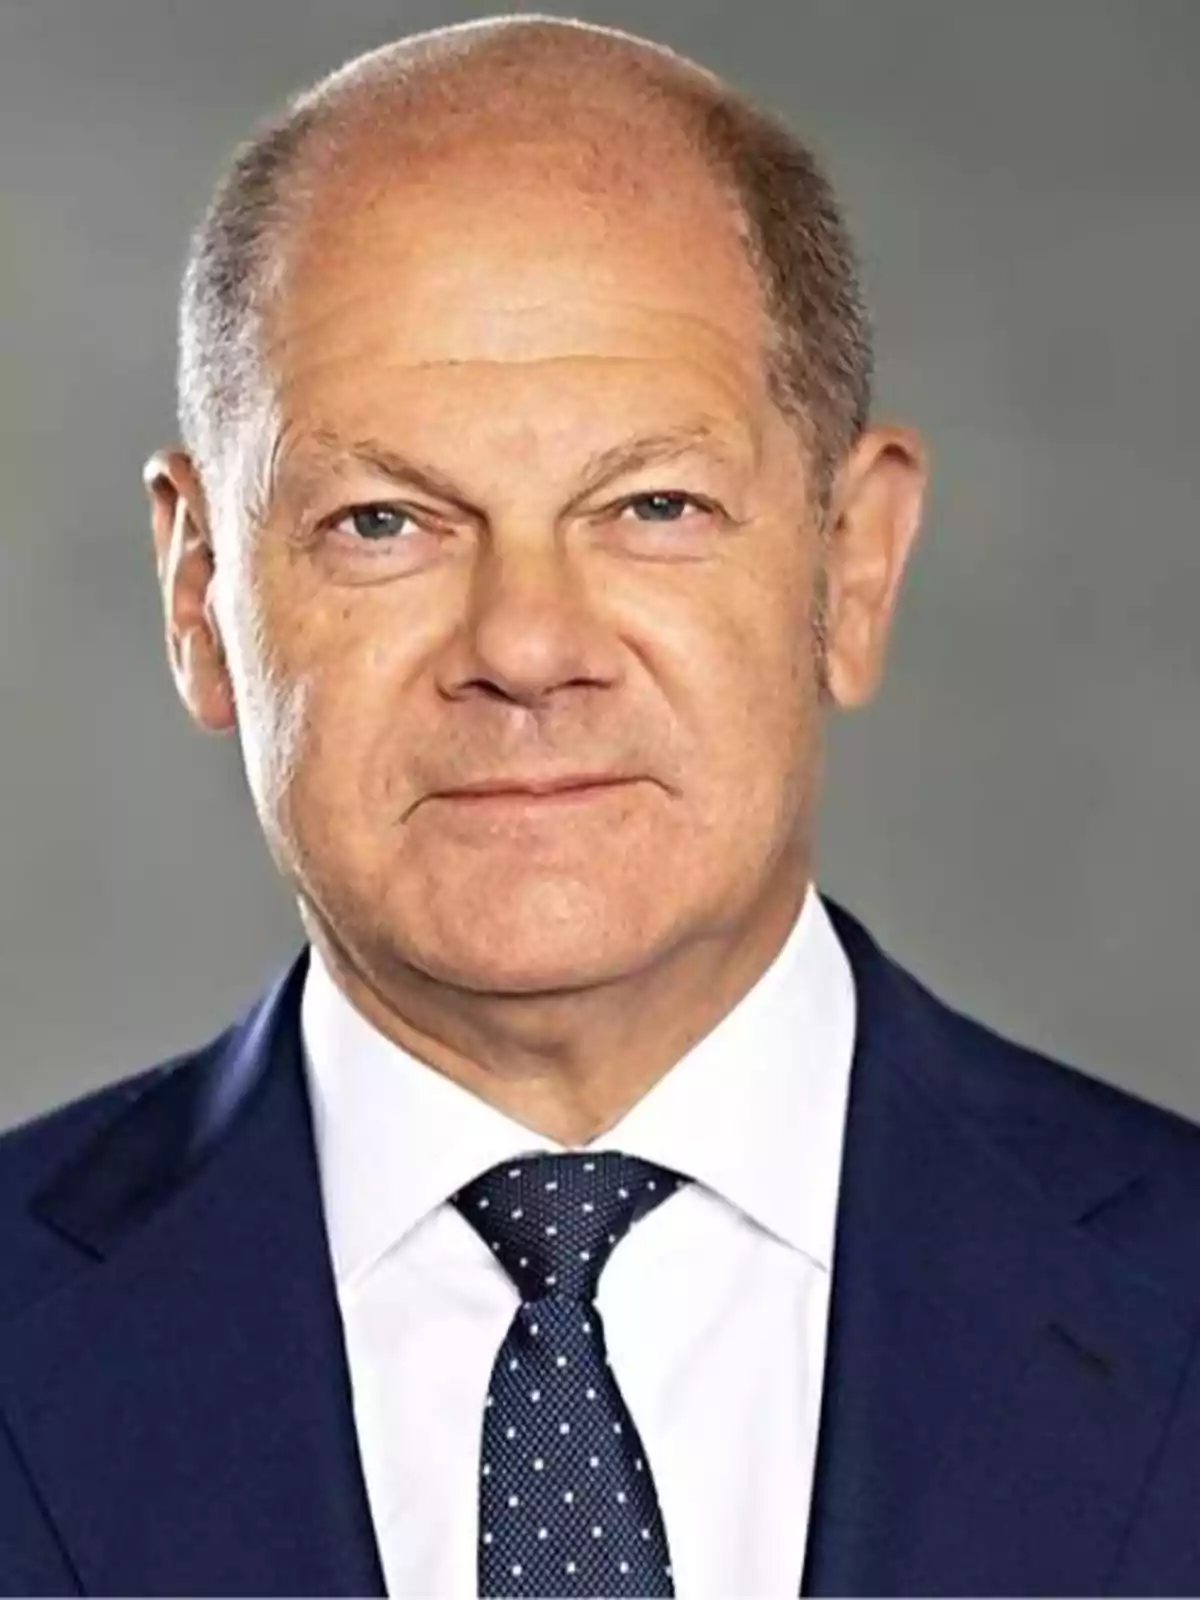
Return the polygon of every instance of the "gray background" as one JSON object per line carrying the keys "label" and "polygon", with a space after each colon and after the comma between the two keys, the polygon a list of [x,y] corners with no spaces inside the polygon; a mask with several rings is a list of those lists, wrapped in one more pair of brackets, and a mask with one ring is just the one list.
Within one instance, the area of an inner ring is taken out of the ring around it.
{"label": "gray background", "polygon": [[[790,117],[825,153],[862,245],[880,330],[881,410],[920,424],[934,447],[938,475],[925,538],[903,605],[890,680],[876,707],[836,727],[824,825],[823,881],[936,989],[995,1026],[1200,1118],[1200,1042],[1195,1025],[1200,869],[1193,843],[1200,807],[1196,368],[1200,362],[1200,5],[1193,0],[749,0],[683,4],[582,0],[560,11],[649,33],[713,65]],[[259,837],[233,742],[194,733],[170,685],[139,471],[145,452],[172,437],[173,298],[185,237],[227,152],[255,118],[300,83],[393,35],[501,8],[391,0],[0,0],[0,1089],[0,1122],[10,1122],[216,1033],[298,947],[300,925]]]}

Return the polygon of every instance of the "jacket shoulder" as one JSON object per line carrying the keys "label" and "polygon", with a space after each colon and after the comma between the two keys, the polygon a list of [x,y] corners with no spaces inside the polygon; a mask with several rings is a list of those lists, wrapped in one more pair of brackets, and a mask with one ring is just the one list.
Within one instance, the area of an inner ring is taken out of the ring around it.
{"label": "jacket shoulder", "polygon": [[[1114,1137],[1137,1135],[1195,1155],[1200,1161],[1200,1126],[1182,1113],[1155,1102],[1134,1089],[1102,1077],[1073,1062],[1055,1058],[964,1013],[934,995],[910,975],[906,981],[923,996],[926,1003],[939,1008],[949,1034],[969,1067],[960,1083],[953,1086],[961,1099],[980,1113],[1026,1126],[1032,1123],[1057,1122],[1066,1117],[1085,1117],[1093,1131],[1109,1126]],[[1127,1083],[1137,1080],[1138,1062],[1127,1063]]]}
{"label": "jacket shoulder", "polygon": [[[1084,1227],[1091,1238],[1114,1250],[1143,1275],[1200,1306],[1200,1126],[1181,1113],[1010,1038],[949,1005],[884,953],[860,924],[839,908],[830,908],[856,978],[860,1027],[904,1039],[903,1051],[892,1053],[895,1070],[995,1154],[1065,1222]],[[1136,1081],[1138,1064],[1130,1062],[1127,1081]]]}
{"label": "jacket shoulder", "polygon": [[28,1118],[0,1132],[0,1196],[35,1186],[40,1175],[49,1173],[77,1147],[135,1099],[158,1078],[188,1058],[184,1054],[135,1071]]}
{"label": "jacket shoulder", "polygon": [[[1064,1060],[1056,1059],[997,1030],[957,1009],[893,959],[852,915],[836,904],[825,902],[850,962],[859,1001],[859,1026],[903,1034],[907,1068],[937,1097],[970,1118],[986,1123],[997,1136],[1020,1139],[1039,1129],[1045,1131],[1079,1125],[1092,1139],[1106,1133],[1115,1145],[1142,1141],[1200,1164],[1200,1125],[1181,1114]],[[1136,1081],[1137,1063],[1129,1063],[1128,1081]]]}
{"label": "jacket shoulder", "polygon": [[[1093,1236],[1138,1261],[1144,1272],[1200,1301],[1200,1126],[1176,1111],[1004,1037],[959,1013],[949,1012],[968,1065],[954,1094],[974,1114],[985,1113],[997,1139],[1033,1174],[1042,1190],[1057,1199]],[[1106,1190],[1088,1196],[1093,1174],[1102,1167],[1117,1177]],[[1130,1063],[1129,1078],[1136,1078],[1137,1063]],[[1007,1079],[1007,1094],[996,1087]]]}
{"label": "jacket shoulder", "polygon": [[0,1133],[0,1316],[37,1298],[56,1283],[65,1255],[74,1254],[74,1247],[56,1236],[32,1211],[30,1203],[39,1190],[97,1135],[120,1117],[137,1099],[166,1074],[183,1068],[196,1052],[188,1052],[138,1070],[26,1120]]}

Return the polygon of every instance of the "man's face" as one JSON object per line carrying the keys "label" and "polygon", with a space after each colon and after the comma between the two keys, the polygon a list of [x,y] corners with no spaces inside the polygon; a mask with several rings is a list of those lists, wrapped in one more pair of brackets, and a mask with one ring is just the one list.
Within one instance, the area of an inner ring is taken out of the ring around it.
{"label": "man's face", "polygon": [[[721,936],[803,890],[818,753],[819,691],[812,611],[822,553],[801,445],[765,390],[757,286],[717,202],[699,176],[668,183],[653,206],[578,195],[544,175],[519,192],[469,162],[419,184],[367,185],[318,210],[291,267],[265,349],[270,400],[244,444],[247,474],[210,497],[217,554],[211,600],[252,791],[272,850],[308,910],[366,972],[415,968],[465,989],[523,992],[593,985],[641,970],[687,943]],[[581,775],[610,780],[559,799],[454,795],[463,785],[532,783]]]}

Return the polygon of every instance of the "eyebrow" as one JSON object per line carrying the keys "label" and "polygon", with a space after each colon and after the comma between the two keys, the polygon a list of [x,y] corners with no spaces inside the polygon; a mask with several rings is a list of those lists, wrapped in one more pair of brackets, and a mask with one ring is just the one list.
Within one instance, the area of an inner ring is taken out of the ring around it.
{"label": "eyebrow", "polygon": [[[665,464],[691,453],[704,452],[730,465],[737,463],[740,453],[731,445],[726,431],[710,420],[701,418],[687,423],[642,435],[592,454],[583,465],[581,487],[573,493],[565,510],[571,511],[613,479],[653,464]],[[479,508],[467,500],[453,481],[435,469],[370,438],[344,445],[331,434],[318,433],[315,437],[322,454],[336,466],[349,461],[383,476],[412,486],[471,515],[480,515]]]}

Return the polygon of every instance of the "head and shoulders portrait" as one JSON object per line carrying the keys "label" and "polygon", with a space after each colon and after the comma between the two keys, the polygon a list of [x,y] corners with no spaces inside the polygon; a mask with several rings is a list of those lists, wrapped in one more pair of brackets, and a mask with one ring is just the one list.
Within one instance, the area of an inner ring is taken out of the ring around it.
{"label": "head and shoulders portrait", "polygon": [[[878,405],[878,347],[858,245],[826,165],[792,119],[665,42],[579,18],[481,18],[385,41],[296,92],[235,147],[190,238],[178,304],[177,434],[143,468],[169,677],[191,723],[234,747],[265,853],[300,917],[301,949],[204,1042],[123,1072],[0,1135],[0,1590],[30,1593],[641,1595],[1168,1593],[1199,1586],[1200,1132],[1183,1114],[966,1014],[822,883],[831,728],[879,695],[935,475],[927,434]],[[950,666],[935,693],[970,695],[972,668]],[[1036,923],[1039,888],[1030,875],[1017,898]]]}

